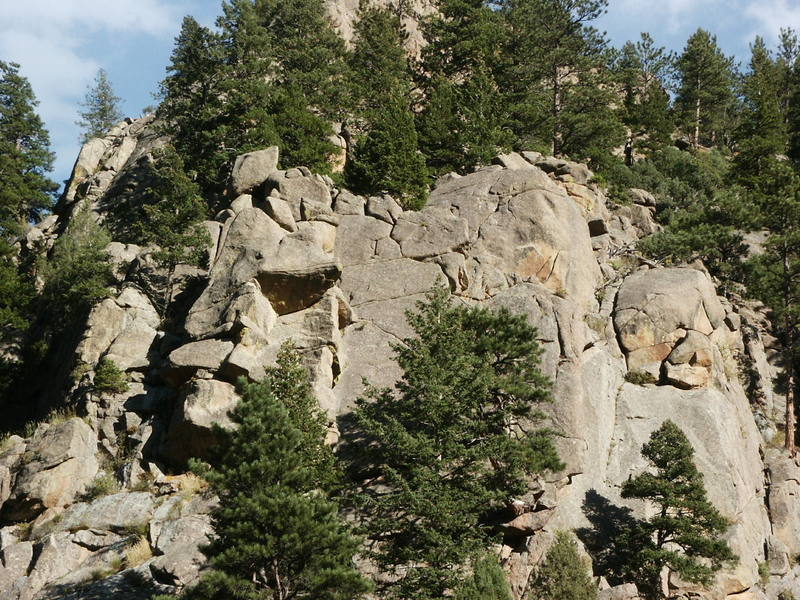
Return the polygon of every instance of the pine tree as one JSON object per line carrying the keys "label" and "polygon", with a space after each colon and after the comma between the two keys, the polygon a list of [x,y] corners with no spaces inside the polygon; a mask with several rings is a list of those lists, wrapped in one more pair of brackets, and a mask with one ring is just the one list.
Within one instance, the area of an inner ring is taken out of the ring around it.
{"label": "pine tree", "polygon": [[511,125],[517,138],[517,146],[537,147],[558,156],[568,155],[576,159],[593,158],[606,153],[623,140],[622,127],[612,108],[614,92],[606,62],[606,38],[589,24],[605,11],[608,0],[504,0],[499,3],[510,31],[504,49],[506,60],[503,87],[508,90],[512,113]]}
{"label": "pine tree", "polygon": [[454,594],[455,600],[512,600],[512,596],[506,576],[496,557],[486,553],[475,562],[471,576],[461,584]]}
{"label": "pine tree", "polygon": [[542,417],[534,407],[549,399],[548,382],[539,369],[539,351],[536,333],[523,317],[484,309],[450,306],[449,292],[437,288],[407,319],[418,337],[407,338],[394,347],[403,375],[395,390],[373,390],[358,401],[356,420],[367,440],[365,461],[374,468],[368,474],[379,479],[382,488],[365,502],[370,532],[379,543],[375,557],[379,565],[398,576],[390,589],[393,598],[439,598],[460,582],[460,568],[473,556],[486,550],[496,535],[490,524],[492,514],[506,506],[509,498],[526,492],[528,475],[561,467],[547,430],[529,428]]}
{"label": "pine tree", "polygon": [[694,450],[683,432],[672,421],[665,421],[663,425],[651,434],[650,439],[642,448],[642,454],[650,463],[655,471],[643,473],[626,481],[622,488],[622,497],[641,499],[654,504],[655,515],[648,520],[638,522],[641,536],[631,538],[648,540],[646,545],[637,552],[637,565],[632,565],[632,576],[640,587],[651,597],[661,597],[660,580],[662,569],[674,572],[686,581],[706,585],[711,582],[713,574],[727,564],[735,562],[736,557],[721,536],[728,527],[727,521],[707,499],[702,475],[693,462]]}
{"label": "pine tree", "polygon": [[49,134],[35,111],[38,102],[27,79],[19,74],[19,64],[0,61],[0,236],[6,240],[22,231],[32,221],[38,221],[43,213],[52,206],[53,194],[59,187],[45,175],[53,169],[54,154],[50,150]]}
{"label": "pine tree", "polygon": [[201,196],[199,186],[188,177],[182,160],[173,147],[167,146],[154,154],[154,163],[150,166],[151,183],[145,190],[135,212],[120,215],[125,232],[126,241],[142,245],[153,245],[156,249],[152,255],[158,265],[166,271],[164,293],[157,304],[161,315],[165,314],[172,300],[174,289],[174,275],[178,265],[202,266],[206,259],[206,252],[210,244],[210,235],[203,224],[208,212],[207,204]]}
{"label": "pine tree", "polygon": [[800,176],[795,167],[785,161],[773,160],[767,163],[757,192],[754,197],[760,208],[760,225],[768,230],[765,253],[750,260],[747,280],[749,291],[771,308],[774,327],[782,343],[786,396],[785,431],[785,448],[794,457],[796,450],[796,425],[795,406],[797,395],[796,367],[798,363],[798,347],[800,324],[800,245]]}
{"label": "pine tree", "polygon": [[628,140],[626,144],[626,164],[631,165],[637,152],[647,151],[651,152],[667,144],[674,127],[670,107],[670,100],[667,90],[672,74],[675,58],[674,53],[666,51],[663,47],[656,47],[652,37],[647,33],[641,33],[641,39],[635,43],[628,42],[624,45],[615,66],[622,88],[624,100],[622,114],[622,121],[629,131]]}
{"label": "pine tree", "polygon": [[578,552],[578,546],[572,534],[560,530],[556,535],[556,540],[549,550],[543,563],[539,566],[528,595],[528,600],[595,600],[597,596],[597,588],[592,580],[590,571]]}
{"label": "pine tree", "polygon": [[48,259],[42,261],[39,267],[39,274],[45,282],[40,301],[47,309],[48,329],[53,332],[60,331],[85,318],[96,303],[110,295],[109,285],[113,282],[112,272],[105,249],[111,241],[110,235],[97,221],[89,206],[79,206],[73,213],[66,231],[56,241]]}
{"label": "pine tree", "polygon": [[676,107],[695,147],[703,143],[714,145],[720,144],[733,102],[734,67],[732,59],[725,56],[717,45],[716,37],[702,29],[698,29],[688,40],[686,46],[677,63],[679,86],[676,101]]}
{"label": "pine tree", "polygon": [[296,369],[278,371],[261,383],[241,385],[241,400],[229,415],[237,427],[234,431],[218,430],[224,441],[219,445],[219,454],[210,467],[193,463],[193,467],[208,480],[221,502],[212,515],[214,537],[204,551],[211,561],[212,570],[185,596],[190,599],[269,598],[280,600],[291,598],[342,600],[361,597],[370,587],[353,565],[353,558],[360,544],[339,516],[336,504],[318,489],[320,462],[308,464],[311,456],[305,443],[322,444],[322,438],[311,439],[312,429],[301,430],[297,424],[317,418],[306,402],[293,402],[287,407],[281,394],[307,387],[307,376]]}
{"label": "pine tree", "polygon": [[397,199],[405,209],[420,210],[427,200],[427,169],[423,155],[419,152],[413,114],[409,106],[407,97],[396,96],[385,99],[382,109],[375,113],[368,132],[365,137],[357,142],[345,170],[346,179],[354,190],[369,193],[388,193]]}
{"label": "pine tree", "polygon": [[738,152],[734,160],[734,172],[741,183],[751,186],[758,186],[758,178],[762,175],[767,163],[786,151],[788,141],[784,116],[781,106],[782,80],[779,66],[767,48],[763,39],[759,36],[751,46],[751,57],[749,71],[745,76],[743,84],[744,106],[740,124],[737,131]]}
{"label": "pine tree", "polygon": [[499,59],[497,49],[502,43],[504,31],[499,13],[482,0],[440,0],[437,4],[438,10],[425,19],[421,28],[428,45],[423,49],[420,69],[420,86],[426,100],[420,113],[417,126],[420,146],[428,161],[432,173],[441,174],[451,171],[466,173],[478,164],[487,164],[498,152],[511,146],[512,138],[506,127],[507,118],[498,80]]}
{"label": "pine tree", "polygon": [[212,208],[216,208],[225,191],[232,162],[239,153],[271,146],[279,142],[273,118],[268,109],[273,97],[267,80],[270,70],[268,39],[257,21],[253,6],[248,0],[223,5],[224,14],[219,23],[223,33],[218,34],[202,26],[189,16],[185,18],[173,52],[167,76],[160,87],[164,99],[158,111],[190,178],[196,180]]}
{"label": "pine tree", "polygon": [[80,139],[82,144],[95,137],[102,137],[117,123],[122,120],[123,116],[120,109],[121,98],[115,95],[106,71],[102,68],[97,71],[93,86],[88,86],[84,101],[80,105],[84,108],[79,112],[80,120],[74,123],[83,129]]}

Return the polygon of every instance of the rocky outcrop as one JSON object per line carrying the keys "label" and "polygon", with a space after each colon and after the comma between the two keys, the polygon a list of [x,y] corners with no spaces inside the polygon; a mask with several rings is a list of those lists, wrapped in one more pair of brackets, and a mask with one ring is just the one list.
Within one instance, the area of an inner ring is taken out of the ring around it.
{"label": "rocky outcrop", "polygon": [[[258,381],[273,364],[282,343],[290,339],[301,353],[320,406],[329,417],[331,442],[365,385],[390,386],[401,376],[391,347],[412,333],[404,316],[434,285],[447,285],[459,302],[522,313],[537,329],[543,370],[553,383],[553,402],[546,407],[566,469],[535,480],[518,514],[504,526],[507,541],[500,551],[517,599],[524,595],[532,574],[560,528],[577,530],[590,556],[607,516],[644,517],[648,506],[620,498],[622,482],[646,468],[639,449],[666,418],[677,422],[691,441],[711,499],[731,523],[726,537],[740,559],[736,567],[721,572],[711,589],[701,590],[672,579],[674,596],[712,599],[760,597],[798,587],[797,465],[773,447],[783,398],[773,385],[782,374],[767,320],[758,305],[719,297],[702,265],[663,267],[635,255],[635,241],[656,230],[653,196],[631,189],[632,204],[612,208],[587,166],[530,152],[505,154],[471,174],[441,177],[423,211],[405,211],[390,196],[359,197],[302,167],[279,170],[274,148],[243,155],[233,166],[229,207],[205,224],[212,237],[207,270],[191,271],[198,284],[184,287],[164,320],[141,272],[152,267],[146,249],[114,242],[108,249],[118,282],[113,296],[94,307],[75,357],[83,371],[67,395],[85,417],[39,427],[31,438],[9,437],[0,448],[0,499],[5,527],[0,529],[0,592],[18,599],[49,593],[85,598],[131,593],[128,580],[145,581],[152,592],[174,591],[195,581],[205,560],[199,549],[211,532],[208,514],[213,503],[183,471],[190,456],[204,457],[215,442],[215,425],[230,426],[227,414],[238,400],[235,384],[240,377]],[[57,221],[40,230],[39,244],[54,239],[76,202],[89,200],[99,214],[113,209],[118,186],[131,185],[136,164],[159,144],[144,121],[133,121],[83,148]],[[112,395],[92,390],[93,369],[102,358],[112,359],[127,375],[129,391]],[[143,561],[92,584],[92,571],[108,569],[136,543]],[[601,598],[637,599],[636,586],[601,581]],[[81,497],[89,486],[93,496],[110,474],[120,487],[98,498]],[[770,566],[771,582],[762,584],[765,561]]]}

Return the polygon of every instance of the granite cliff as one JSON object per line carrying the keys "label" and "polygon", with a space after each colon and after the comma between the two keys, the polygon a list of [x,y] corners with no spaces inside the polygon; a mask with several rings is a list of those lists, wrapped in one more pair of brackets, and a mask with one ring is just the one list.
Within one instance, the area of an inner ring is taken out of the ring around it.
{"label": "granite cliff", "polygon": [[[664,267],[636,255],[635,241],[657,230],[654,197],[632,189],[633,203],[613,206],[586,166],[530,152],[498,156],[493,164],[466,175],[440,178],[422,212],[405,211],[389,196],[361,198],[303,167],[279,171],[276,147],[240,156],[231,175],[231,204],[206,224],[211,240],[207,269],[182,268],[172,320],[161,319],[155,303],[153,249],[113,242],[106,249],[118,279],[113,295],[94,308],[65,364],[84,367],[54,381],[43,404],[72,411],[42,422],[28,437],[10,436],[0,446],[0,594],[5,598],[145,598],[157,590],[172,591],[195,581],[204,559],[198,548],[211,530],[208,513],[214,503],[184,469],[189,456],[202,456],[214,442],[211,423],[224,423],[237,398],[234,383],[239,376],[257,380],[284,340],[292,339],[302,353],[321,407],[331,418],[330,442],[338,441],[340,424],[362,391],[364,376],[376,385],[391,385],[399,375],[389,345],[410,333],[404,314],[436,284],[448,285],[458,302],[508,308],[537,326],[544,370],[553,382],[554,402],[547,407],[566,469],[533,483],[520,515],[505,526],[515,542],[502,548],[502,557],[516,597],[522,597],[532,572],[559,529],[575,529],[590,555],[603,548],[615,519],[643,515],[647,507],[620,498],[620,484],[646,468],[639,448],[665,419],[675,420],[692,442],[711,500],[731,523],[726,538],[739,558],[737,567],[720,572],[711,590],[700,590],[675,579],[668,583],[675,598],[773,599],[784,589],[800,595],[800,513],[797,502],[800,467],[783,452],[777,437],[783,409],[775,344],[761,306],[735,297],[723,298],[701,264]],[[79,206],[88,206],[99,221],[135,199],[142,165],[161,143],[149,118],[126,121],[83,147],[57,211],[20,241],[28,253],[46,253]],[[120,394],[93,392],[94,366],[106,356],[125,372],[130,390]],[[602,580],[601,598],[636,598],[635,587]],[[85,493],[110,477],[120,481],[104,495]]]}

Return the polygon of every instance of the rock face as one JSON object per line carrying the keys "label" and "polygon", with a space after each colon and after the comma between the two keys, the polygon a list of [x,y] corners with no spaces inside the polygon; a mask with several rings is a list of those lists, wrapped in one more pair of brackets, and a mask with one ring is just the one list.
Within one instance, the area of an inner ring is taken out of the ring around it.
{"label": "rock face", "polygon": [[[0,448],[0,597],[31,598],[85,582],[85,598],[129,593],[128,579],[142,578],[154,592],[175,591],[196,580],[204,559],[198,549],[211,532],[208,514],[213,504],[186,475],[179,475],[190,456],[205,457],[215,441],[214,424],[229,426],[228,411],[237,404],[236,380],[262,378],[284,341],[291,340],[302,356],[320,405],[330,419],[331,439],[363,390],[364,377],[377,386],[392,386],[400,376],[391,346],[412,333],[404,315],[436,285],[447,285],[459,302],[523,314],[537,328],[544,372],[553,383],[554,402],[546,407],[566,470],[541,477],[506,530],[517,541],[500,552],[517,599],[525,596],[531,574],[560,529],[601,532],[605,514],[648,515],[649,506],[620,498],[622,482],[646,468],[639,449],[666,418],[677,422],[691,441],[711,499],[731,524],[726,537],[740,561],[721,573],[708,591],[670,580],[675,598],[775,598],[782,589],[800,589],[797,465],[773,446],[783,399],[775,383],[782,375],[769,327],[760,306],[721,299],[701,266],[659,268],[630,252],[637,239],[657,229],[652,217],[656,199],[641,190],[632,190],[633,205],[611,210],[587,166],[529,152],[508,154],[469,175],[441,177],[423,211],[405,211],[389,196],[361,198],[302,167],[278,170],[276,148],[245,154],[233,165],[230,207],[205,224],[214,237],[207,271],[186,271],[200,283],[181,290],[170,319],[161,319],[145,284],[149,250],[114,242],[108,250],[117,274],[116,294],[95,306],[73,357],[85,372],[66,395],[87,417],[39,427],[31,438],[11,437]],[[55,237],[77,201],[90,201],[98,212],[113,210],[114,190],[158,143],[143,121],[133,121],[83,148],[57,220],[30,238],[44,247]],[[129,391],[118,394],[92,393],[93,368],[107,356],[127,374]],[[142,563],[92,584],[91,570],[105,568],[135,542],[147,547]],[[601,598],[637,599],[633,584],[610,581]],[[82,498],[113,474],[118,486],[99,498]],[[772,577],[766,585],[760,580],[767,563]],[[593,536],[580,536],[591,555]],[[30,521],[30,540],[21,534]]]}

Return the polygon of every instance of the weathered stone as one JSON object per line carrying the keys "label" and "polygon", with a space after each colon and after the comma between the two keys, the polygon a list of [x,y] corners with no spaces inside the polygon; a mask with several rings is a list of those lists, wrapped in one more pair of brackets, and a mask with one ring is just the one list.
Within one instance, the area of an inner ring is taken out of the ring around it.
{"label": "weathered stone", "polygon": [[4,545],[0,551],[0,593],[8,592],[13,584],[22,577],[26,577],[30,565],[33,559],[34,549],[34,543],[25,541],[6,546]]}
{"label": "weathered stone", "polygon": [[253,206],[252,196],[249,194],[241,194],[233,200],[230,207],[233,212],[237,214],[243,210],[247,208],[252,208]]}
{"label": "weathered stone", "polygon": [[173,585],[185,586],[193,582],[198,576],[201,567],[205,565],[206,559],[199,547],[207,543],[213,532],[209,515],[191,515],[164,523],[154,541],[154,547],[162,556],[157,557],[150,566],[159,581]]}
{"label": "weathered stone", "polygon": [[674,385],[683,389],[690,389],[699,388],[707,386],[710,380],[710,372],[708,368],[697,365],[681,364],[676,365],[672,364],[668,364],[666,370],[666,376],[668,381]]}
{"label": "weathered stone", "polygon": [[639,271],[625,279],[618,293],[614,320],[623,348],[629,352],[668,341],[677,329],[694,330],[707,335],[723,323],[725,312],[717,297],[712,283],[704,273],[688,268],[663,269]]}
{"label": "weathered stone", "polygon": [[92,554],[89,550],[71,540],[71,535],[65,531],[47,536],[38,546],[38,555],[30,571],[26,584],[27,598],[34,598],[36,593],[50,583],[54,582],[76,570]]}
{"label": "weathered stone", "polygon": [[179,369],[195,369],[200,368],[214,371],[218,370],[220,366],[233,349],[234,342],[210,339],[187,344],[173,351],[169,356],[169,360],[172,366]]}
{"label": "weathered stone", "polygon": [[232,425],[227,413],[238,403],[238,396],[233,385],[215,380],[194,380],[187,388],[173,414],[162,450],[169,462],[176,464],[183,464],[191,457],[205,457],[216,441],[213,431],[214,423],[227,428]]}
{"label": "weathered stone", "polygon": [[208,336],[220,331],[230,331],[234,324],[227,320],[229,310],[235,303],[242,286],[253,281],[258,273],[260,263],[277,252],[280,241],[287,235],[286,231],[259,209],[244,209],[235,217],[226,233],[216,260],[209,274],[210,280],[208,285],[189,311],[185,326],[188,333],[196,338]]}
{"label": "weathered stone", "polygon": [[316,176],[304,176],[298,170],[295,174],[291,171],[278,171],[269,177],[267,184],[278,190],[281,196],[292,206],[299,206],[301,200],[305,200],[331,206],[332,202],[329,188],[322,179]]}
{"label": "weathered stone", "polygon": [[231,176],[231,183],[234,193],[238,195],[251,190],[262,184],[277,168],[279,153],[277,145],[266,149],[248,153],[238,156],[235,161]]}
{"label": "weathered stone", "polygon": [[362,196],[357,196],[346,190],[340,190],[336,197],[334,204],[334,213],[341,215],[351,215],[364,216],[366,200]]}
{"label": "weathered stone", "polygon": [[392,231],[391,236],[400,246],[403,257],[410,258],[426,258],[458,250],[468,242],[468,225],[466,220],[454,216],[445,209],[433,207],[419,212],[406,212],[401,215]]}
{"label": "weathered stone", "polygon": [[351,305],[357,308],[360,304],[380,300],[388,300],[428,292],[438,283],[445,281],[440,267],[431,263],[423,263],[407,258],[352,266],[343,273],[340,286]]}
{"label": "weathered stone", "polygon": [[95,454],[97,441],[94,431],[80,418],[72,418],[62,423],[38,429],[30,443],[23,459],[22,467],[17,477],[11,497],[3,506],[3,515],[7,518],[18,520],[32,518],[47,508],[65,506],[75,499],[93,479],[99,468]]}
{"label": "weathered stone", "polygon": [[399,204],[394,199],[387,195],[379,197],[370,197],[366,203],[365,212],[366,215],[383,221],[390,224],[396,223],[399,217],[402,215],[403,211]]}
{"label": "weathered stone", "polygon": [[512,152],[508,154],[501,154],[496,157],[493,162],[509,169],[534,169],[533,165],[519,154],[515,152]]}
{"label": "weathered stone", "polygon": [[66,510],[56,527],[61,531],[84,529],[101,530],[124,533],[134,529],[140,528],[146,524],[153,514],[155,503],[154,497],[149,492],[122,492],[98,498],[88,503],[78,503],[73,505]]}
{"label": "weathered stone", "polygon": [[294,215],[290,206],[286,201],[276,197],[267,197],[263,203],[266,213],[278,224],[283,228],[290,232],[296,231],[297,227]]}
{"label": "weathered stone", "polygon": [[626,583],[605,589],[598,591],[597,600],[638,600],[640,598],[637,587],[634,583]]}
{"label": "weathered stone", "polygon": [[652,193],[642,189],[632,188],[628,190],[628,192],[634,203],[644,206],[655,208],[657,204],[656,200]]}
{"label": "weathered stone", "polygon": [[344,267],[366,263],[375,259],[378,253],[377,244],[383,240],[388,240],[392,230],[392,226],[386,222],[370,217],[345,215],[341,219],[336,238],[335,254]]}

